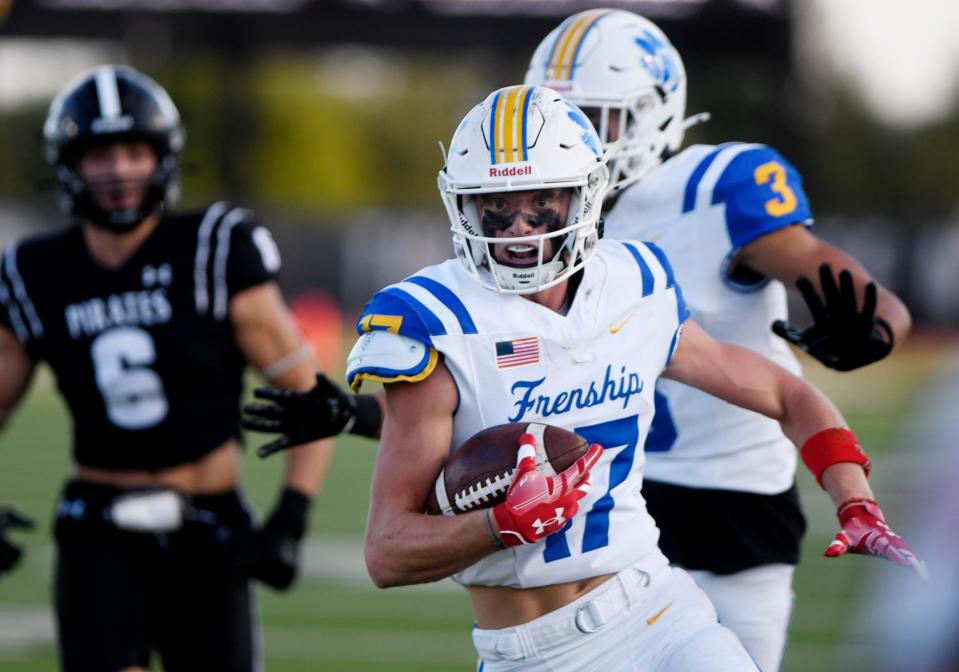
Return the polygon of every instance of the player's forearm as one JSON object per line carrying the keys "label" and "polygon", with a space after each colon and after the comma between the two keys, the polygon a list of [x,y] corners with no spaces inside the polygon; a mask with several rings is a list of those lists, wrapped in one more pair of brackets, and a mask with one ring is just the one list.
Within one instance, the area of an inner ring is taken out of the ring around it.
{"label": "player's forearm", "polygon": [[838,463],[829,467],[822,473],[822,488],[827,491],[836,507],[850,499],[859,498],[875,499],[868,482],[863,467],[854,463]]}
{"label": "player's forearm", "polygon": [[[807,441],[814,442],[824,436],[834,436],[832,430],[845,426],[845,420],[829,399],[816,388],[802,379],[792,376],[785,384],[783,402],[784,414],[780,421],[784,433],[801,451],[804,461],[830,496],[836,507],[852,499],[872,499],[873,495],[868,484],[863,464],[852,461],[850,455],[844,454],[840,461],[827,466],[819,473],[817,464],[822,464],[821,445],[819,457],[810,462]],[[867,461],[860,448],[857,457]],[[851,433],[845,432],[854,442],[855,438]]]}
{"label": "player's forearm", "polygon": [[732,366],[738,373],[737,396],[739,400],[733,402],[779,421],[783,432],[798,448],[811,436],[823,430],[845,426],[845,420],[832,401],[817,388],[805,380],[763,357],[745,349],[727,345],[726,352],[729,360],[725,366]]}
{"label": "player's forearm", "polygon": [[[322,484],[332,458],[333,440],[327,439],[299,445],[288,452],[284,481],[287,487],[291,487],[311,497],[315,494]],[[300,390],[309,390],[315,383],[315,368],[312,356],[269,380],[273,384]]]}
{"label": "player's forearm", "polygon": [[0,388],[0,430],[12,415],[14,410],[26,392],[34,374],[35,364],[22,345],[10,331],[4,327],[0,326]]}
{"label": "player's forearm", "polygon": [[733,344],[716,342],[690,320],[685,326],[683,336],[665,376],[690,385],[730,403],[764,415],[779,422],[785,434],[799,447],[812,434],[823,429],[844,425],[842,416],[831,402],[812,385],[757,353]]}
{"label": "player's forearm", "polygon": [[782,415],[778,419],[784,433],[798,448],[811,436],[822,430],[845,426],[845,420],[833,403],[813,385],[798,377],[783,371],[780,384]]}
{"label": "player's forearm", "polygon": [[367,568],[374,583],[381,588],[430,582],[446,578],[464,569],[497,549],[487,525],[485,511],[455,516],[431,516],[410,512],[398,513],[385,517],[371,515],[366,535],[365,552]]}
{"label": "player's forearm", "polygon": [[880,285],[878,289],[876,315],[888,323],[893,332],[894,340],[894,347],[898,348],[906,339],[911,332],[912,320],[910,312],[903,302],[894,294]]}
{"label": "player's forearm", "polygon": [[322,484],[332,458],[333,440],[327,439],[300,445],[289,451],[284,479],[285,485],[295,489],[310,497],[314,495]]}

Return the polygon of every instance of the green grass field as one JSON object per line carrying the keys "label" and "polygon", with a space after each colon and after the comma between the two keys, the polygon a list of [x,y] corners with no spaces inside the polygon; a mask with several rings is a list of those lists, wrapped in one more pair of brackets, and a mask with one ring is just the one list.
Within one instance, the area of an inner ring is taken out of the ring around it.
{"label": "green grass field", "polygon": [[[436,585],[379,591],[367,580],[360,552],[375,443],[349,437],[340,442],[327,483],[314,508],[304,578],[288,595],[261,590],[263,636],[267,669],[272,672],[379,671],[439,672],[474,669],[475,658],[470,639],[471,613],[466,593],[448,581]],[[0,504],[14,504],[39,521],[39,530],[20,537],[29,553],[14,574],[0,580],[0,672],[46,672],[57,668],[49,606],[51,559],[50,521],[54,499],[68,470],[68,421],[48,375],[40,375],[8,430],[0,437]],[[855,663],[864,645],[849,623],[862,582],[876,560],[858,557],[828,560],[820,556],[835,530],[835,517],[826,497],[805,471],[800,477],[810,528],[796,582],[797,597],[784,670],[792,672],[858,669]],[[942,349],[914,347],[864,371],[840,376],[806,361],[807,372],[837,402],[876,463],[873,485],[893,526],[901,505],[895,486],[895,451],[902,423],[917,392],[939,363]],[[252,500],[262,509],[268,507],[277,485],[282,459],[247,460],[245,483]],[[255,446],[258,435],[247,438]]]}

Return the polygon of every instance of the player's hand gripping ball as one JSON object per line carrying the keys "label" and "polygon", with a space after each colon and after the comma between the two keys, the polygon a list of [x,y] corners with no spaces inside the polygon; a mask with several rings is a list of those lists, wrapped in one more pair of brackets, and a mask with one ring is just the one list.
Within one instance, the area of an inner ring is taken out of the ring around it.
{"label": "player's hand gripping ball", "polygon": [[565,470],[554,476],[546,476],[535,466],[536,438],[529,434],[523,434],[520,440],[516,470],[503,502],[493,507],[490,511],[499,528],[499,537],[505,547],[536,543],[549,535],[562,530],[579,509],[579,500],[586,496],[590,489],[589,472],[604,452],[599,444],[592,444],[586,453]]}
{"label": "player's hand gripping ball", "polygon": [[437,478],[426,507],[426,513],[452,515],[491,507],[503,501],[510,486],[517,463],[517,454],[522,434],[531,434],[535,439],[535,466],[544,476],[555,476],[572,465],[588,452],[589,446],[585,439],[574,433],[559,427],[537,423],[510,423],[487,428],[474,435],[453,452]]}

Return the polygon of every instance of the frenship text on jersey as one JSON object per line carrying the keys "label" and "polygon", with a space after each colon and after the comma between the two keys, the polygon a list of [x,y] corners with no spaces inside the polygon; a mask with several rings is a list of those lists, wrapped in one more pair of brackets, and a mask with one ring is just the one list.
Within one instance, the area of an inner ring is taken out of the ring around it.
{"label": "frenship text on jersey", "polygon": [[586,389],[579,387],[557,393],[554,397],[543,394],[534,395],[534,391],[546,381],[546,377],[529,381],[522,380],[515,382],[510,391],[519,396],[514,405],[517,409],[515,415],[509,418],[509,422],[520,422],[529,411],[542,418],[569,412],[574,409],[581,409],[602,404],[611,401],[622,399],[624,410],[628,407],[631,396],[642,393],[644,384],[639,374],[634,372],[627,372],[623,365],[619,376],[614,378],[611,373],[612,365],[607,365],[602,382],[593,380]]}

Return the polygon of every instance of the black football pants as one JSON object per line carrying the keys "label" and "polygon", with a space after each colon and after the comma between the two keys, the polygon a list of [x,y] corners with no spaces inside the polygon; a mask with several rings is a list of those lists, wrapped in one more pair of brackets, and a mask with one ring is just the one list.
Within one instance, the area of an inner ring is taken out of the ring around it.
{"label": "black football pants", "polygon": [[165,672],[205,671],[252,672],[260,669],[252,582],[236,570],[223,536],[240,536],[251,529],[251,517],[237,492],[193,498],[194,507],[216,514],[216,525],[192,524],[168,535],[122,531],[103,522],[102,512],[120,491],[115,489],[75,481],[67,484],[63,499],[72,505],[60,508],[56,524],[57,552],[55,595],[62,669],[66,672],[114,672],[128,666],[148,667],[153,650],[159,653]]}

